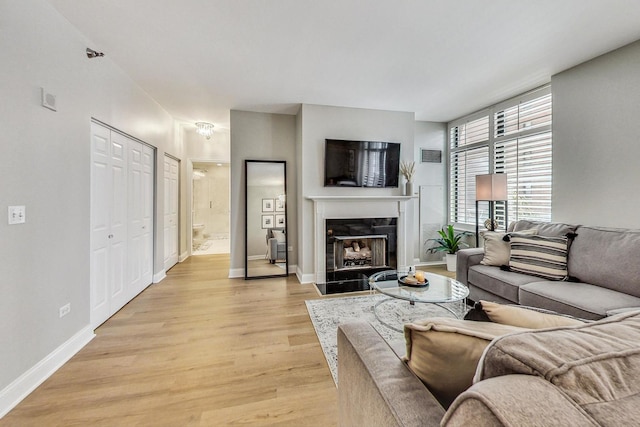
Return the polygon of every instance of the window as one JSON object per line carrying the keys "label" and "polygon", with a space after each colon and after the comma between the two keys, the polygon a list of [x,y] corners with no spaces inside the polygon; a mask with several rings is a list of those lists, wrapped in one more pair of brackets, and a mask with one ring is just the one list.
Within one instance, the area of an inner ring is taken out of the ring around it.
{"label": "window", "polygon": [[[552,98],[549,86],[501,103],[468,117],[449,123],[450,173],[450,223],[475,225],[475,175],[489,173],[506,173],[508,177],[508,221],[523,219],[551,221],[552,149]],[[497,202],[495,216],[504,227],[505,205]],[[488,218],[488,202],[481,202],[479,216],[483,220]]]}

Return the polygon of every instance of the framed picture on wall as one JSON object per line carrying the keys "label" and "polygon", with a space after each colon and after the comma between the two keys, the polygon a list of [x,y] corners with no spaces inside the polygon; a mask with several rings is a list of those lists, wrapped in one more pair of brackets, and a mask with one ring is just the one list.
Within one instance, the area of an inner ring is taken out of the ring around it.
{"label": "framed picture on wall", "polygon": [[275,217],[275,227],[280,228],[286,227],[285,226],[285,215],[283,214],[276,214]]}
{"label": "framed picture on wall", "polygon": [[274,228],[274,215],[262,215],[262,229]]}
{"label": "framed picture on wall", "polygon": [[273,212],[274,210],[274,199],[262,199],[262,211],[265,212]]}
{"label": "framed picture on wall", "polygon": [[285,210],[285,202],[279,198],[276,198],[275,201],[275,211],[278,212],[284,212]]}

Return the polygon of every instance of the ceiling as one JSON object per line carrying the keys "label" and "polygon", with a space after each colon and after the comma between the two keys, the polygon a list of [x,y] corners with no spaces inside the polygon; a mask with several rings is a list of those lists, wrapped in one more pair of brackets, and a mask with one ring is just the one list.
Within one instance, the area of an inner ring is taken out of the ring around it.
{"label": "ceiling", "polygon": [[187,122],[208,121],[228,129],[230,109],[295,114],[302,103],[415,112],[417,120],[446,122],[551,81],[549,76],[640,38],[640,1],[634,0],[374,0],[48,0],[51,4],[91,41],[91,48],[103,52],[176,119]]}

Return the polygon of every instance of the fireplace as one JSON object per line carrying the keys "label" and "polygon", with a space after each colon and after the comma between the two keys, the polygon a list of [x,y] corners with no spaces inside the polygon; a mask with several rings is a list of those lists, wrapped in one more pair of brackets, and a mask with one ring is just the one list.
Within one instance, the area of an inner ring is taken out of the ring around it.
{"label": "fireplace", "polygon": [[[378,195],[319,195],[305,197],[313,202],[313,234],[311,243],[314,247],[313,256],[309,258],[313,268],[310,275],[305,268],[299,275],[301,283],[315,283],[321,293],[333,292],[336,282],[345,282],[356,283],[368,291],[367,275],[365,269],[356,269],[335,271],[334,250],[334,236],[352,236],[387,235],[386,251],[388,255],[387,268],[406,268],[413,260],[412,252],[407,246],[413,241],[408,239],[408,224],[413,224],[413,211],[411,207],[412,196]],[[373,225],[375,219],[375,230],[363,227]],[[375,268],[370,270],[379,270],[385,267]],[[334,227],[332,221],[338,221]],[[382,227],[391,227],[387,231]],[[327,229],[327,224],[333,225]]]}
{"label": "fireplace", "polygon": [[321,293],[326,294],[368,290],[368,277],[375,272],[396,268],[397,218],[366,218],[326,219],[326,227],[325,242],[326,278],[324,283],[317,284]]}

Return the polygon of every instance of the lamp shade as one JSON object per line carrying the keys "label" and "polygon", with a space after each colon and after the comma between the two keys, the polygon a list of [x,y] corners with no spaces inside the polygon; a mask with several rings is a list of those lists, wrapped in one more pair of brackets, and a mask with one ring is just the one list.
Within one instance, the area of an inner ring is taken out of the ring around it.
{"label": "lamp shade", "polygon": [[489,201],[498,201],[507,200],[507,174],[487,174],[485,175],[476,175],[476,200]]}

